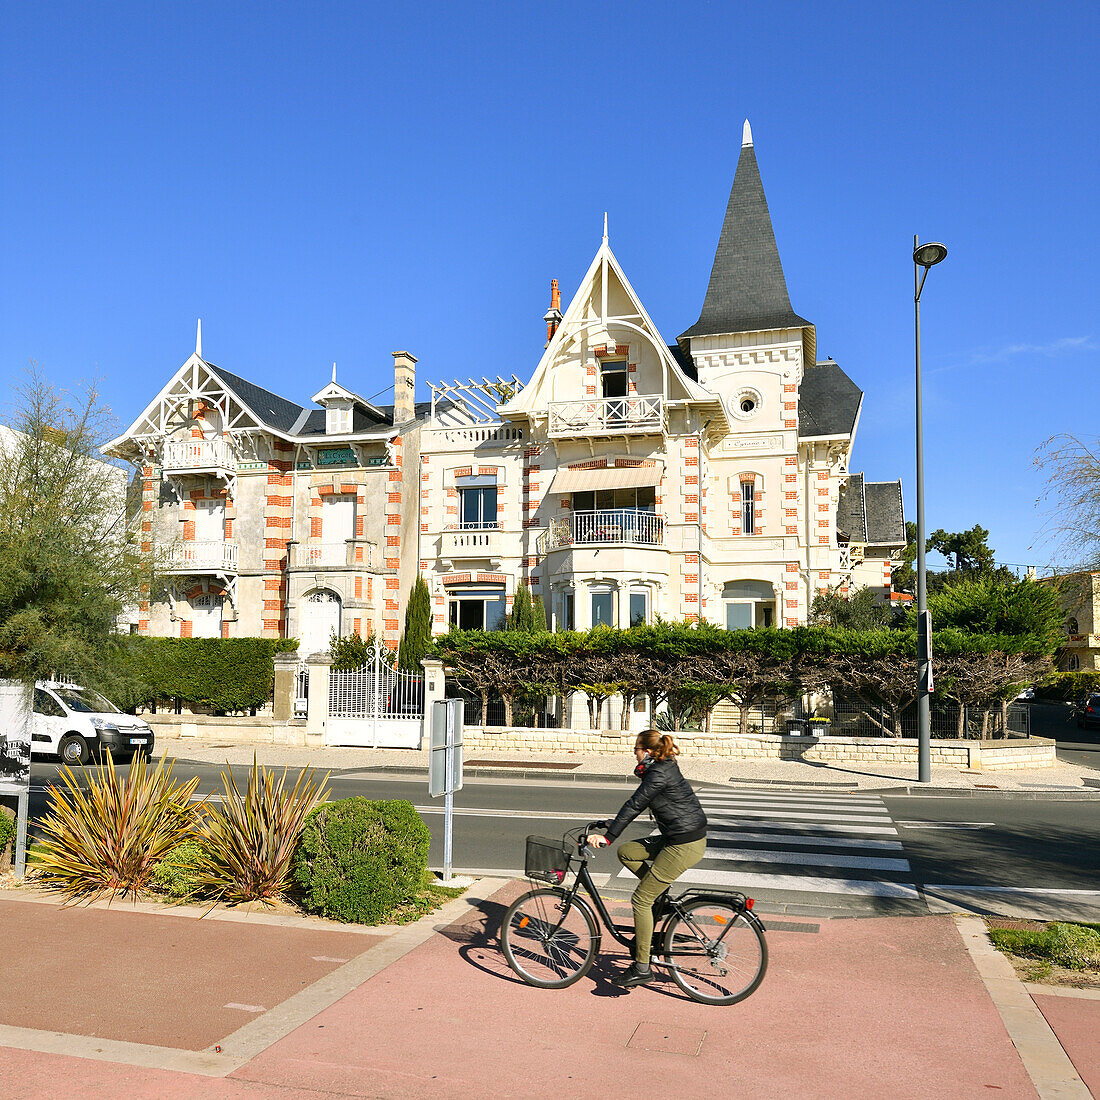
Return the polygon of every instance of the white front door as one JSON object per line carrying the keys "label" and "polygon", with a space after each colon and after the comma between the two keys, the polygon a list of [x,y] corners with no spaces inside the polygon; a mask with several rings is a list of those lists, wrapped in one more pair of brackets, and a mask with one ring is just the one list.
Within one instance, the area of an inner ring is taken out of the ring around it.
{"label": "white front door", "polygon": [[222,623],[223,601],[221,596],[207,594],[195,596],[191,601],[192,615],[192,637],[201,638],[220,638],[222,634]]}
{"label": "white front door", "polygon": [[332,633],[341,636],[341,606],[339,598],[336,594],[328,591],[314,591],[304,597],[301,603],[299,656],[304,657],[317,652],[323,652],[329,649]]}

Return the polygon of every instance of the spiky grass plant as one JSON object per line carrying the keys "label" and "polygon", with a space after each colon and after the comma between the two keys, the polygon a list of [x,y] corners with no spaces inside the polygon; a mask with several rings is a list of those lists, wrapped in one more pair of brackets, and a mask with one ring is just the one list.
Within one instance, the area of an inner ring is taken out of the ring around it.
{"label": "spiky grass plant", "polygon": [[308,813],[328,797],[327,775],[318,783],[314,781],[314,769],[302,769],[293,787],[287,790],[287,768],[281,774],[258,765],[255,759],[243,795],[229,770],[221,772],[224,794],[221,807],[207,804],[195,834],[204,852],[195,875],[199,888],[217,900],[235,903],[257,900],[269,904],[281,896],[290,885],[293,856]]}
{"label": "spiky grass plant", "polygon": [[143,753],[135,757],[124,777],[118,772],[108,750],[103,767],[84,770],[88,788],[83,790],[71,768],[64,766],[59,773],[60,784],[50,787],[50,808],[40,827],[46,838],[32,848],[31,861],[46,881],[58,887],[70,900],[120,894],[135,894],[148,886],[156,864],[189,836],[196,820],[197,809],[191,800],[199,781],[198,776],[181,785],[172,780],[172,763],[163,758],[152,769]]}

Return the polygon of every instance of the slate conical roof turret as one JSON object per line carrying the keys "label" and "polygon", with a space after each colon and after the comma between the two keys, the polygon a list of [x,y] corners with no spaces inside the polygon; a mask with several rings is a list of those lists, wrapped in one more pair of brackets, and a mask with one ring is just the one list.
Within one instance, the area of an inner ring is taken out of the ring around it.
{"label": "slate conical roof turret", "polygon": [[741,151],[704,302],[699,320],[678,338],[683,341],[696,336],[788,328],[808,327],[811,323],[793,313],[752,141],[751,131],[746,120]]}

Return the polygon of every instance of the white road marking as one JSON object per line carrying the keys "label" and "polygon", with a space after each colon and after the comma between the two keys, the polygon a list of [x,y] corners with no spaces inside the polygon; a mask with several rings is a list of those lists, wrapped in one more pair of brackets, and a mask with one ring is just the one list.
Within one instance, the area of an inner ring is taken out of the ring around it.
{"label": "white road marking", "polygon": [[[792,822],[780,817],[768,817],[758,821],[751,821],[752,826],[787,826],[798,831],[794,836],[802,833],[833,834],[881,834],[897,836],[897,830],[891,825],[857,825],[800,821]],[[709,826],[708,831],[737,836],[736,824],[739,818],[716,818],[712,816],[708,818]]]}
{"label": "white road marking", "polygon": [[925,890],[930,891],[964,891],[970,893],[1005,893],[1044,896],[1053,895],[1059,895],[1100,898],[1100,890],[1045,888],[1034,888],[1010,886],[951,885],[926,885]]}
{"label": "white road marking", "polygon": [[874,880],[849,879],[758,873],[738,873],[697,868],[691,868],[680,877],[677,882],[730,886],[740,890],[763,889],[783,891],[882,897],[920,901],[920,896],[916,888],[907,884]]}
{"label": "white road marking", "polygon": [[224,1005],[223,1007],[229,1009],[242,1011],[257,1014],[262,1013],[267,1011],[265,1006],[251,1005],[231,1002]]}
{"label": "white road marking", "polygon": [[868,870],[909,872],[911,868],[908,859],[872,856],[863,856],[840,853],[794,852],[787,850],[755,850],[751,849],[729,850],[713,850],[708,848],[705,859],[740,862],[767,862],[801,864],[807,866],[829,866]]}
{"label": "white road marking", "polygon": [[764,798],[746,798],[738,796],[721,797],[705,796],[699,799],[704,806],[751,806],[817,809],[825,811],[843,810],[853,812],[881,813],[886,811],[884,805],[880,802],[822,801],[814,799],[791,799],[778,797]]}
{"label": "white road marking", "polygon": [[[606,810],[601,812],[583,813],[573,813],[545,810],[519,810],[462,808],[456,807],[452,810],[455,816],[498,817],[538,820],[554,820],[591,822],[609,817]],[[445,808],[441,805],[425,806],[419,805],[414,807],[420,814],[444,814]]]}
{"label": "white road marking", "polygon": [[346,958],[325,956],[314,956],[312,957],[314,961],[322,962],[343,963],[350,961]]}
{"label": "white road marking", "polygon": [[780,816],[775,809],[755,808],[738,808],[733,812],[727,812],[734,808],[722,807],[722,813],[713,815],[720,818],[760,817],[787,820],[836,821],[863,822],[870,824],[878,824],[891,821],[889,814],[868,815],[857,815],[840,813],[834,814],[822,812],[783,812]]}
{"label": "white road marking", "polygon": [[915,829],[956,830],[969,830],[993,827],[995,822],[932,822],[910,821],[896,821],[898,828]]}
{"label": "white road marking", "polygon": [[[843,836],[829,837],[807,836],[799,833],[759,831],[734,831],[726,827],[719,827],[721,840],[726,841],[779,843],[783,842],[814,847],[863,848],[873,850],[903,850],[901,841],[872,838]],[[717,840],[718,830],[711,830],[711,841]],[[708,856],[712,850],[708,846]]]}

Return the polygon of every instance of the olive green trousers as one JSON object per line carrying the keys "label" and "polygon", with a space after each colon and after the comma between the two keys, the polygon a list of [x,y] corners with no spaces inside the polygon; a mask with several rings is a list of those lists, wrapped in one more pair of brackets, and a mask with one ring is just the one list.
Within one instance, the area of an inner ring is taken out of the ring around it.
{"label": "olive green trousers", "polygon": [[683,844],[665,844],[661,837],[648,837],[641,840],[625,843],[616,850],[621,863],[641,879],[632,897],[635,932],[634,960],[644,966],[648,966],[654,927],[653,903],[681,874],[702,860],[706,849],[706,839]]}

